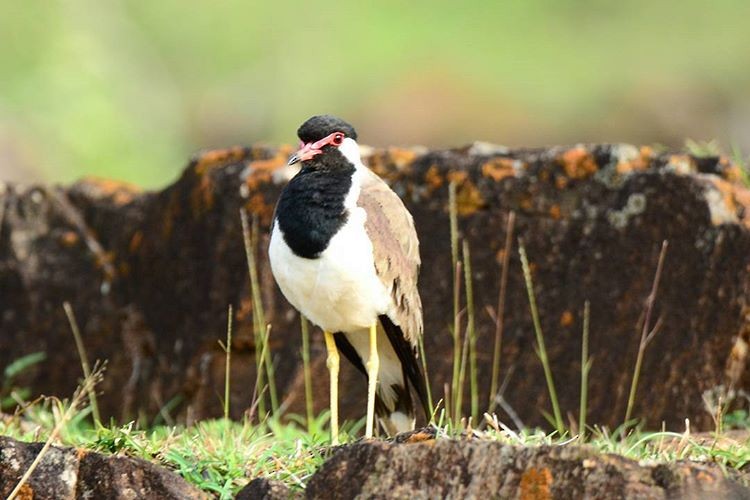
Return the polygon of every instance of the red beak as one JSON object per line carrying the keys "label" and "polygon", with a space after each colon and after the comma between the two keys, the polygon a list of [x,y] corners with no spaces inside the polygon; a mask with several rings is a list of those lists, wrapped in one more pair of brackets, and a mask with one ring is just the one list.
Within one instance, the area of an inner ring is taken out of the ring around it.
{"label": "red beak", "polygon": [[292,165],[301,161],[303,162],[312,158],[316,155],[322,153],[322,148],[327,145],[332,144],[337,146],[341,144],[341,141],[336,142],[336,136],[343,138],[343,134],[339,132],[335,132],[314,143],[302,143],[300,149],[288,160],[288,165]]}
{"label": "red beak", "polygon": [[312,158],[316,155],[322,152],[319,148],[315,148],[318,143],[307,143],[302,146],[296,153],[291,156],[288,162],[288,165],[292,165],[301,161],[306,161]]}

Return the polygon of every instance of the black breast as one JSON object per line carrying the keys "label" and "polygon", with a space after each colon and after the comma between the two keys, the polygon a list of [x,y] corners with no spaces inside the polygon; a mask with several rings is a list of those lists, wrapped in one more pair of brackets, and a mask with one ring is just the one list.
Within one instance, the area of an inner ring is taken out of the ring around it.
{"label": "black breast", "polygon": [[346,222],[348,215],[344,206],[344,201],[352,185],[352,174],[354,170],[333,172],[304,168],[296,175],[283,190],[276,207],[276,219],[286,243],[297,256],[312,259],[317,258],[327,247],[331,239]]}

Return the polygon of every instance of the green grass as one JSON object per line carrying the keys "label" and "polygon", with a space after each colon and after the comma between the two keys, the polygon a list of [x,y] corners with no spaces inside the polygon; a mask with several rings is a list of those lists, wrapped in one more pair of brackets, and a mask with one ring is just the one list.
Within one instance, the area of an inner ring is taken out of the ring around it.
{"label": "green grass", "polygon": [[[143,459],[163,465],[174,471],[199,488],[223,498],[229,498],[253,478],[266,477],[282,481],[294,489],[301,489],[310,476],[323,462],[328,446],[327,412],[310,422],[295,417],[284,423],[274,418],[258,424],[221,419],[199,422],[190,426],[157,426],[148,430],[137,429],[133,423],[122,426],[112,425],[95,428],[90,424],[90,407],[75,413],[62,427],[54,444],[79,447],[107,454],[122,454]],[[60,421],[68,405],[57,400],[48,399],[29,406],[22,415],[0,418],[0,434],[24,441],[45,441]],[[343,442],[352,441],[356,428],[344,426],[341,436]]]}
{"label": "green grass", "polygon": [[[90,425],[90,407],[83,407],[64,423],[54,444],[74,446],[107,454],[124,454],[160,464],[176,472],[193,485],[220,498],[230,498],[253,478],[264,477],[281,481],[294,490],[303,490],[308,480],[330,453],[326,413],[310,422],[302,417],[292,416],[285,422],[273,418],[259,424],[221,419],[200,422],[190,426],[158,426],[148,430],[137,429],[132,423],[124,426],[110,425],[96,429]],[[677,460],[693,460],[718,463],[728,468],[741,468],[750,462],[750,449],[746,439],[734,442],[714,438],[708,435],[695,436],[687,432],[646,432],[636,429],[624,435],[594,427],[588,445],[601,452],[618,454],[636,460],[669,462]],[[472,438],[495,441],[516,446],[562,446],[577,442],[574,438],[560,438],[558,434],[533,429],[511,430],[496,418],[485,415],[486,428],[481,431],[446,422],[438,428],[438,439],[465,439],[468,433]],[[46,439],[63,417],[68,405],[55,399],[45,399],[29,405],[21,415],[0,417],[0,434],[24,441],[41,441]],[[356,425],[342,428],[341,438],[344,443],[354,441],[359,430]],[[747,415],[736,419],[747,423]]]}
{"label": "green grass", "polygon": [[26,355],[18,359],[7,365],[3,371],[2,383],[0,383],[0,411],[14,408],[19,402],[28,398],[31,393],[30,389],[26,387],[20,387],[16,382],[17,377],[24,371],[29,368],[46,360],[46,353],[42,352],[35,352]]}

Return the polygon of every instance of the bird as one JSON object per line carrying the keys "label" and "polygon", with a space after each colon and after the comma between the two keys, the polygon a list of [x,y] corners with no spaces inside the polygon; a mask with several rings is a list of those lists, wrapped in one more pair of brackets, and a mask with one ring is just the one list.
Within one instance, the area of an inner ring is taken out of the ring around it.
{"label": "bird", "polygon": [[417,287],[420,264],[419,244],[413,218],[398,195],[378,176],[362,163],[356,130],[344,120],[330,115],[317,115],[306,120],[298,129],[299,149],[288,161],[289,166],[299,163],[299,171],[282,190],[275,208],[268,252],[272,273],[285,298],[303,315],[323,330],[327,354],[326,364],[330,375],[330,423],[332,444],[338,444],[338,380],[341,354],[367,377],[367,406],[365,438],[373,438],[375,412],[383,432],[391,435],[415,429],[415,416],[409,386],[415,390],[426,417],[430,416],[426,395],[426,385],[418,360],[417,348],[423,333],[422,305]]}

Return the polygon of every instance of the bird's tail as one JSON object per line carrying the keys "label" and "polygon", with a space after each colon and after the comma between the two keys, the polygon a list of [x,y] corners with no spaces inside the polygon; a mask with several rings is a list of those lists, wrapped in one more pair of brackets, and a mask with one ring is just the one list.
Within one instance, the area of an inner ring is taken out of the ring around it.
{"label": "bird's tail", "polygon": [[386,404],[380,390],[376,396],[376,411],[380,424],[383,429],[389,436],[393,436],[399,433],[413,430],[415,425],[415,415],[410,392],[404,379],[404,385],[391,385],[391,391],[390,398],[391,406]]}
{"label": "bird's tail", "polygon": [[412,407],[410,395],[407,382],[414,388],[424,413],[425,419],[429,422],[431,415],[431,409],[428,402],[425,378],[422,372],[420,363],[417,358],[417,352],[416,347],[411,345],[406,339],[400,327],[394,324],[386,314],[379,317],[382,326],[391,344],[401,363],[403,386],[403,399],[397,391],[397,402],[403,400],[404,407],[409,409],[413,419],[414,412]]}

